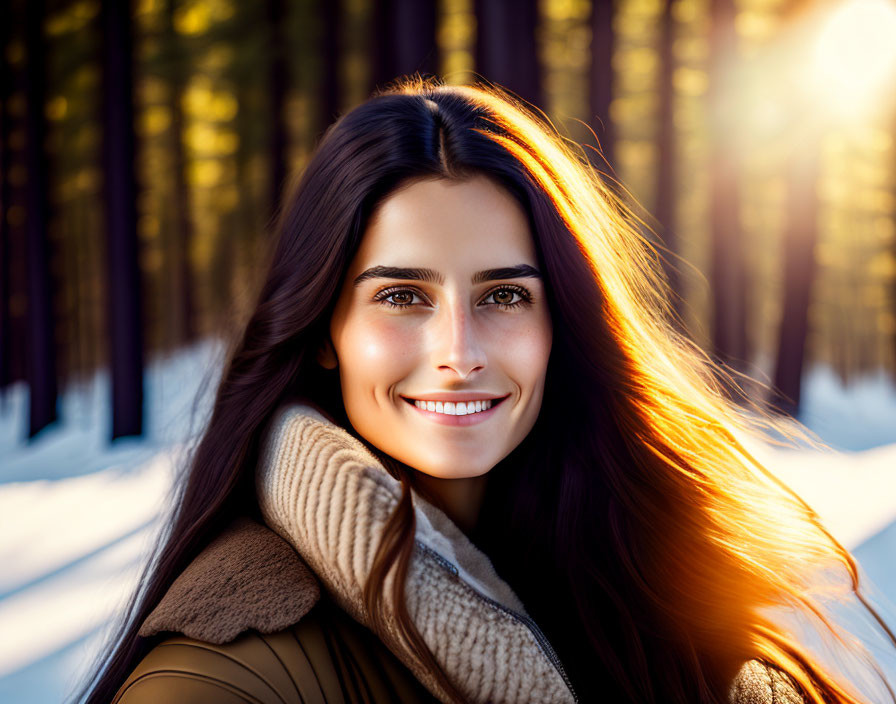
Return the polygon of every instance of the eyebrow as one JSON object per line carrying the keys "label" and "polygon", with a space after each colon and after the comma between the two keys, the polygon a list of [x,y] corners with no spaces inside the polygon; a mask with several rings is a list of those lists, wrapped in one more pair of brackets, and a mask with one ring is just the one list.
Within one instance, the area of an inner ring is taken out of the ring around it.
{"label": "eyebrow", "polygon": [[[385,278],[409,280],[420,280],[432,283],[444,284],[444,278],[441,273],[429,268],[403,267],[375,266],[364,271],[353,280],[355,288],[365,280],[377,278]],[[541,278],[541,272],[536,268],[527,264],[519,264],[514,266],[496,268],[484,270],[475,273],[472,278],[472,283],[477,284],[487,281],[517,278]]]}

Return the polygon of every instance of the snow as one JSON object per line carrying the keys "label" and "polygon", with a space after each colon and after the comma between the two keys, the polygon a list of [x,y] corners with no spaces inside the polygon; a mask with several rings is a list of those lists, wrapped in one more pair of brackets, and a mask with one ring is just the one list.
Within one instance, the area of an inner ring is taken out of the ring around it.
{"label": "snow", "polygon": [[208,341],[168,358],[161,358],[148,364],[145,382],[145,437],[138,439],[118,439],[110,444],[109,375],[101,371],[86,383],[76,384],[62,395],[59,406],[62,423],[46,429],[27,443],[27,391],[21,383],[9,389],[0,404],[0,516],[4,517],[0,549],[0,630],[5,636],[0,642],[0,702],[60,702],[71,693],[79,678],[105,640],[110,622],[137,586],[137,580],[159,529],[177,462],[204,423],[224,351],[220,343]]}
{"label": "snow", "polygon": [[[124,438],[109,444],[108,374],[102,373],[65,391],[60,400],[60,423],[41,432],[32,442],[26,442],[27,390],[19,383],[0,399],[0,516],[4,517],[0,543],[0,670],[0,701],[59,702],[67,698],[104,643],[113,619],[135,588],[149,549],[162,527],[175,466],[205,423],[224,352],[222,344],[209,340],[170,357],[151,361],[146,374],[146,436],[138,440]],[[896,386],[882,371],[842,387],[828,367],[815,366],[806,373],[802,421],[839,452],[759,446],[750,448],[817,511],[827,527],[857,557],[867,583],[866,590],[890,624],[896,625],[896,511]],[[858,616],[847,616],[851,628],[863,638],[896,685],[896,648],[891,654]]]}
{"label": "snow", "polygon": [[753,453],[808,503],[822,518],[824,522],[844,545],[852,547],[858,546],[890,525],[896,517],[896,443],[859,452],[841,453],[814,451],[786,451],[775,448],[752,446]]}

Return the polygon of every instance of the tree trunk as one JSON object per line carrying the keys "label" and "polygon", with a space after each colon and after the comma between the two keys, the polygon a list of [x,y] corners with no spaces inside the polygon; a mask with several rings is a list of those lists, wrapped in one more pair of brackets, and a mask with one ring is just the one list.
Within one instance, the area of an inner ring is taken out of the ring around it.
{"label": "tree trunk", "polygon": [[289,139],[285,122],[285,111],[288,89],[288,72],[285,54],[285,42],[283,37],[285,16],[285,7],[284,0],[267,0],[267,12],[270,41],[269,70],[270,104],[271,116],[269,150],[270,172],[270,211],[274,213],[279,206],[281,195],[287,179],[287,159],[289,152]]}
{"label": "tree trunk", "polygon": [[138,244],[136,220],[135,138],[133,124],[132,67],[132,46],[130,5],[116,0],[103,0],[101,7],[104,48],[103,61],[104,91],[103,148],[105,179],[105,208],[107,235],[109,353],[112,393],[112,438],[142,434],[143,388],[143,328],[141,274],[138,264]]}
{"label": "tree trunk", "polygon": [[337,118],[341,109],[342,81],[340,66],[340,60],[342,52],[340,39],[341,21],[341,4],[330,0],[320,0],[320,14],[323,26],[321,51],[323,67],[323,80],[319,83],[321,112],[320,119],[322,132]]}
{"label": "tree trunk", "polygon": [[41,29],[45,15],[43,2],[36,0],[25,5],[25,32],[27,87],[26,92],[27,112],[26,159],[28,178],[26,189],[26,231],[28,274],[28,367],[27,376],[30,393],[29,438],[33,438],[39,431],[57,419],[57,379],[53,301],[54,288],[50,268],[51,251],[47,227],[49,212],[47,162],[44,146],[46,132],[45,103],[45,62],[46,49]]}
{"label": "tree trunk", "polygon": [[[11,67],[6,63],[0,75],[0,392],[11,383],[10,355],[11,351],[10,324],[10,283],[9,279],[10,265],[10,225],[9,221],[10,195],[9,178],[11,157],[9,147],[9,121],[11,117],[8,112],[9,100],[12,90]],[[4,57],[8,56],[12,33],[11,10],[11,0],[0,0],[0,17],[7,18],[0,26],[0,51]]]}
{"label": "tree trunk", "polygon": [[191,210],[190,186],[186,177],[187,161],[184,145],[184,131],[183,100],[187,67],[174,26],[175,0],[168,0],[166,8],[166,26],[165,31],[166,53],[168,57],[169,107],[172,116],[171,135],[172,176],[173,180],[171,206],[174,216],[173,238],[169,238],[168,253],[173,262],[169,272],[172,282],[173,305],[171,309],[174,320],[174,345],[184,345],[196,337],[196,320],[194,290],[194,277],[191,254],[194,231]]}
{"label": "tree trunk", "polygon": [[658,233],[665,249],[661,251],[665,273],[669,283],[673,309],[679,318],[683,313],[683,303],[679,262],[676,257],[679,248],[676,233],[676,178],[675,174],[676,158],[676,136],[674,116],[674,85],[673,81],[675,62],[673,50],[674,38],[674,21],[672,13],[673,0],[665,0],[659,44],[659,63],[660,69],[657,144],[658,158],[656,177],[656,216],[658,223]]}
{"label": "tree trunk", "polygon": [[710,65],[710,96],[713,112],[711,159],[710,225],[712,245],[711,258],[711,279],[713,300],[712,333],[714,352],[717,360],[741,371],[746,368],[748,353],[746,322],[746,305],[747,285],[742,234],[739,219],[739,161],[727,124],[734,116],[734,108],[726,69],[734,55],[736,44],[734,0],[713,0],[711,6],[712,23]]}
{"label": "tree trunk", "polygon": [[590,95],[590,109],[593,128],[599,141],[602,158],[589,149],[588,153],[592,163],[602,173],[615,170],[614,132],[610,112],[610,106],[612,101],[613,71],[612,61],[614,42],[614,34],[612,25],[614,3],[610,1],[592,0],[591,7],[592,45],[591,50]]}
{"label": "tree trunk", "polygon": [[374,0],[374,16],[375,32],[373,54],[372,88],[382,88],[398,77],[418,72],[422,74],[436,74],[438,67],[438,53],[436,39],[436,0]]}
{"label": "tree trunk", "polygon": [[475,0],[474,5],[477,24],[477,36],[475,56],[476,70],[487,80],[509,89],[540,109],[544,109],[537,46],[538,0]]}
{"label": "tree trunk", "polygon": [[799,410],[801,399],[801,386],[809,324],[808,313],[812,287],[817,267],[814,253],[817,239],[817,191],[820,141],[816,138],[806,140],[794,149],[789,176],[788,220],[784,240],[783,302],[774,380],[776,395],[772,400],[772,406],[780,412],[795,416]]}

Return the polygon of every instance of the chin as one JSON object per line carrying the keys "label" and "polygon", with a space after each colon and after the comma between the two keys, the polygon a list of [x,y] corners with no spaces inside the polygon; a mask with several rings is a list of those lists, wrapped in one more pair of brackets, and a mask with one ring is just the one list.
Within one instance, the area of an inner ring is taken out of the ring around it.
{"label": "chin", "polygon": [[471,468],[468,462],[459,461],[446,465],[411,464],[415,471],[428,476],[441,479],[464,479],[477,477],[487,473],[491,467],[479,467]]}

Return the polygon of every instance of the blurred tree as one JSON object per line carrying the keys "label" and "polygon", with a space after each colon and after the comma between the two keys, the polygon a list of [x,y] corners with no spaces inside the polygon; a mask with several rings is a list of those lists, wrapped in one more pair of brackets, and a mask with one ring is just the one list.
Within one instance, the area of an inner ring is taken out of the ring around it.
{"label": "blurred tree", "polygon": [[28,319],[28,359],[27,375],[30,394],[29,427],[29,439],[57,419],[57,377],[55,339],[55,317],[53,307],[54,285],[50,268],[51,252],[47,229],[50,203],[48,196],[47,160],[45,150],[46,120],[44,106],[46,101],[45,64],[46,47],[43,34],[44,4],[41,0],[25,3],[25,43],[27,86],[26,159],[27,176],[26,193],[26,226],[28,289],[27,315]]}
{"label": "blurred tree", "polygon": [[325,129],[338,117],[342,103],[342,77],[341,64],[342,48],[340,40],[342,21],[342,10],[341,3],[328,0],[319,0],[322,22],[321,51],[323,67],[323,75],[320,88],[321,123]]}
{"label": "blurred tree", "polygon": [[589,156],[594,166],[603,173],[609,168],[611,172],[615,170],[614,132],[610,111],[613,95],[613,59],[614,41],[613,20],[615,3],[611,0],[591,0],[591,24],[592,32],[590,86],[590,109],[592,126],[598,138],[603,159],[589,149]]}
{"label": "blurred tree", "polygon": [[815,247],[817,240],[817,219],[818,201],[816,193],[818,181],[820,142],[815,130],[807,128],[802,139],[796,141],[791,155],[788,179],[788,194],[787,223],[783,243],[783,300],[774,378],[774,389],[777,396],[770,401],[776,410],[794,416],[799,410],[801,398],[801,385],[809,323],[808,315],[812,287],[816,271]]}
{"label": "blurred tree", "polygon": [[[233,299],[212,301],[215,306],[227,306],[223,319],[225,335],[244,319],[257,269],[257,246],[262,242],[266,225],[278,204],[272,201],[287,185],[292,165],[292,153],[298,140],[290,130],[288,114],[297,78],[292,60],[296,54],[305,55],[309,50],[302,38],[292,33],[291,13],[299,12],[306,20],[309,14],[305,3],[288,3],[287,18],[277,31],[281,41],[290,49],[284,52],[280,46],[280,58],[287,66],[275,69],[273,52],[278,50],[270,40],[268,6],[241,3],[230,21],[238,32],[222,42],[231,52],[223,75],[227,78],[227,89],[232,90],[237,110],[232,120],[215,126],[223,139],[231,140],[232,144],[219,159],[227,165],[232,152],[233,187],[222,185],[222,198],[215,199],[223,217],[225,229],[232,233],[232,243],[224,248],[232,251],[229,263],[219,256],[216,260],[222,267],[221,278],[230,277],[222,283],[233,291]],[[259,73],[273,78],[272,71],[283,71],[286,84],[286,95],[272,95],[268,81],[258,81]],[[277,142],[287,152],[277,155],[282,162],[282,174],[278,176],[267,165]],[[258,26],[264,31],[246,32],[238,28]],[[270,135],[271,127],[281,131],[279,135]],[[275,178],[285,179],[278,188]],[[288,101],[278,108],[276,103],[283,100]]]}
{"label": "blurred tree", "polygon": [[711,0],[710,55],[710,94],[712,118],[711,130],[710,190],[711,266],[710,279],[713,298],[712,315],[712,345],[716,359],[740,371],[744,370],[748,356],[746,321],[747,284],[743,241],[739,217],[739,161],[737,157],[737,144],[732,144],[730,125],[735,124],[737,115],[731,70],[737,47],[735,0]]}
{"label": "blurred tree", "polygon": [[188,67],[182,43],[175,29],[176,0],[166,0],[163,44],[166,57],[165,74],[169,84],[168,105],[171,116],[170,138],[172,187],[170,207],[175,225],[167,240],[166,255],[170,262],[168,276],[172,284],[173,304],[171,308],[176,344],[183,344],[192,340],[196,335],[196,315],[193,291],[194,281],[191,254],[194,232],[191,210],[190,188],[186,177],[187,165],[184,143],[184,120],[183,107]]}
{"label": "blurred tree", "polygon": [[383,86],[399,76],[418,72],[422,74],[435,74],[439,66],[436,36],[436,0],[374,0],[374,25],[373,68],[371,79],[374,88]]}
{"label": "blurred tree", "polygon": [[133,59],[130,5],[114,0],[103,0],[101,6],[103,45],[103,148],[106,225],[107,236],[109,357],[112,391],[112,438],[142,434],[143,392],[143,318],[136,217],[135,152],[132,63]]}
{"label": "blurred tree", "polygon": [[[99,103],[100,2],[0,0],[4,65],[0,88],[0,385],[27,378],[35,399],[52,397],[73,370],[82,372],[131,353],[131,380],[137,351],[114,347],[118,343],[121,309],[147,307],[141,342],[146,354],[182,344],[201,334],[220,334],[219,321],[238,323],[248,308],[271,212],[291,170],[300,170],[324,129],[378,86],[415,71],[474,71],[536,105],[578,142],[591,136],[565,127],[566,118],[589,122],[610,165],[588,148],[597,170],[621,173],[631,193],[656,215],[673,288],[680,271],[688,295],[689,331],[720,360],[742,370],[756,343],[772,357],[782,398],[799,401],[799,376],[806,357],[810,284],[815,287],[814,353],[845,370],[862,371],[881,359],[881,340],[892,334],[893,304],[881,291],[893,280],[888,259],[871,255],[888,246],[890,207],[881,194],[893,181],[868,175],[874,168],[856,145],[880,139],[857,126],[823,168],[794,163],[784,178],[782,143],[790,143],[790,127],[776,127],[789,102],[755,88],[785,61],[771,45],[794,46],[786,11],[800,0],[651,0],[267,0],[255,4],[226,0],[153,0],[118,4],[137,18],[141,40],[135,53],[139,113],[125,114],[129,102],[119,97],[106,101],[105,132],[93,115]],[[100,140],[124,147],[114,166],[120,170],[136,146],[120,136],[137,123],[141,190],[107,164],[107,199],[101,194]],[[107,69],[110,89],[128,79],[124,48],[110,48],[122,71]],[[139,247],[112,220],[130,220],[136,200]],[[693,278],[672,255],[679,254],[710,275],[710,286]],[[821,206],[813,205],[814,169],[824,171]],[[776,249],[779,228],[788,227],[782,268]],[[35,407],[34,432],[53,414]],[[138,261],[145,290],[127,288],[139,281],[133,261]],[[810,260],[813,236],[820,238],[818,261]],[[104,291],[102,269],[108,243],[108,285]],[[108,241],[103,241],[103,207],[108,207]],[[25,51],[26,16],[34,49]]]}
{"label": "blurred tree", "polygon": [[889,262],[884,267],[888,272],[889,283],[885,286],[888,294],[888,302],[887,309],[883,315],[880,327],[886,337],[884,358],[889,362],[884,364],[884,368],[896,370],[896,100],[892,95],[889,102],[890,130],[888,137],[889,147],[888,151],[889,155],[889,208],[885,217],[889,219],[890,243],[883,255],[884,261]]}
{"label": "blurred tree", "polygon": [[10,193],[9,180],[11,156],[9,145],[9,123],[11,116],[8,109],[12,88],[11,69],[6,63],[11,53],[12,31],[12,15],[11,0],[0,0],[0,56],[4,62],[4,70],[0,72],[0,390],[5,389],[11,382],[10,355],[11,344],[10,337],[10,283],[9,278],[10,264],[9,229],[8,215],[10,204]]}
{"label": "blurred tree", "polygon": [[664,268],[672,293],[672,306],[679,317],[683,312],[683,301],[682,282],[675,256],[679,251],[677,236],[676,157],[676,131],[674,115],[675,91],[674,87],[675,57],[674,53],[675,27],[673,12],[674,0],[664,0],[660,29],[658,52],[659,56],[657,135],[656,201],[655,216],[658,223],[658,234],[666,251],[661,251]]}
{"label": "blurred tree", "polygon": [[99,54],[98,3],[75,4],[54,2],[46,5],[42,23],[44,36],[46,89],[44,107],[46,133],[44,139],[49,168],[46,186],[50,210],[47,225],[51,253],[50,265],[54,284],[54,300],[56,352],[56,373],[59,386],[65,385],[80,374],[93,372],[105,359],[105,345],[100,342],[104,328],[103,315],[96,315],[104,297],[98,289],[101,276],[102,223],[93,221],[95,211],[102,210],[99,192],[98,67]]}
{"label": "blurred tree", "polygon": [[269,90],[271,104],[269,141],[270,195],[270,210],[274,210],[279,202],[281,191],[286,183],[289,146],[288,134],[284,115],[289,84],[289,78],[285,54],[286,46],[283,30],[285,15],[285,0],[266,0],[267,14],[267,29],[270,43],[269,48]]}
{"label": "blurred tree", "polygon": [[476,0],[474,5],[477,24],[476,50],[475,55],[476,71],[487,80],[507,88],[519,95],[523,99],[540,108],[544,105],[540,66],[537,53],[534,49],[537,45],[537,29],[539,16],[537,0]]}
{"label": "blurred tree", "polygon": [[2,23],[6,26],[8,43],[4,48],[4,61],[3,80],[8,82],[9,95],[0,106],[5,122],[3,190],[5,194],[0,215],[3,220],[3,235],[9,264],[3,274],[7,277],[8,293],[8,335],[5,346],[8,357],[9,382],[28,381],[29,353],[30,338],[27,301],[28,295],[27,204],[28,83],[25,38],[24,3],[7,0],[4,16],[10,20]]}

